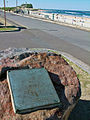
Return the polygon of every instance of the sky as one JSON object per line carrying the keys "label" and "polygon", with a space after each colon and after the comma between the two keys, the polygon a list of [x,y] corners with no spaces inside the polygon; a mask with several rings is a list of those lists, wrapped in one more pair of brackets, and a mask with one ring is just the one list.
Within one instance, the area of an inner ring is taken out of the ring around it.
{"label": "sky", "polygon": [[[34,8],[38,8],[49,9],[59,9],[63,10],[61,9],[66,10],[89,10],[90,12],[90,0],[17,0],[18,2],[18,6],[24,3],[32,3]],[[16,0],[6,0],[6,6],[11,7],[12,6],[16,6]],[[4,6],[3,5],[3,0],[0,0],[0,7]]]}

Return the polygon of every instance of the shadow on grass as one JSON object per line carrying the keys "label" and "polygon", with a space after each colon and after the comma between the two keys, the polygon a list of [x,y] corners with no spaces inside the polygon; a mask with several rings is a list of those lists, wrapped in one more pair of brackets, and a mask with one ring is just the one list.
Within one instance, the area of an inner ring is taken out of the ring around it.
{"label": "shadow on grass", "polygon": [[80,99],[76,106],[71,113],[68,120],[90,120],[90,100],[82,100]]}
{"label": "shadow on grass", "polygon": [[3,28],[8,28],[6,29],[11,28],[11,30],[1,30],[0,32],[14,32],[21,31],[22,29],[26,29],[28,28],[24,27],[19,26],[21,27],[11,26],[5,26],[7,27],[3,26],[0,26],[0,28],[5,29]]}

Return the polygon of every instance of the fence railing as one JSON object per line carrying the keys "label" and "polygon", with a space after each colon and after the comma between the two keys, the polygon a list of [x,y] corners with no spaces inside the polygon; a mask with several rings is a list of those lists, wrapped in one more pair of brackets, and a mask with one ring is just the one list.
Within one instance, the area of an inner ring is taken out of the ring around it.
{"label": "fence railing", "polygon": [[29,13],[30,15],[35,16],[41,18],[49,19],[55,21],[66,23],[78,26],[90,28],[90,18],[80,17],[71,16],[67,15],[55,14],[50,13],[46,13],[35,11],[29,11],[29,12],[25,12],[27,15]]}

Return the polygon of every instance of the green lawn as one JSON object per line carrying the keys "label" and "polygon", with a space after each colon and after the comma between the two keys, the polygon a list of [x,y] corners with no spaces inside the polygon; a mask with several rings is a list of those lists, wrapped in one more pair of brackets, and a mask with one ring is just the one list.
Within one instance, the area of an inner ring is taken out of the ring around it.
{"label": "green lawn", "polygon": [[18,30],[18,28],[12,27],[5,27],[7,28],[3,27],[1,29],[0,27],[0,31],[14,31]]}

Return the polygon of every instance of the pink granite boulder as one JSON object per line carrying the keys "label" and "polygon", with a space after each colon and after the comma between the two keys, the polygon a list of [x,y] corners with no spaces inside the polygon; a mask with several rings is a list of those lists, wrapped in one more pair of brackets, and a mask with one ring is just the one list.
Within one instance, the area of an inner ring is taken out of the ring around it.
{"label": "pink granite boulder", "polygon": [[[2,58],[0,61],[0,75],[1,79],[0,84],[0,118],[3,120],[11,120],[9,119],[16,120],[67,120],[70,113],[76,104],[79,99],[81,94],[80,87],[79,79],[77,77],[76,73],[73,69],[62,57],[63,56],[53,53],[43,52],[45,53],[24,53],[10,57]],[[48,72],[55,88],[58,95],[61,101],[62,105],[62,107],[60,108],[58,107],[54,109],[45,110],[41,110],[31,113],[23,115],[20,115],[14,114],[12,107],[10,96],[10,94],[6,78],[5,77],[7,70],[22,69],[27,69],[38,68],[42,68],[40,67],[44,67]]]}

